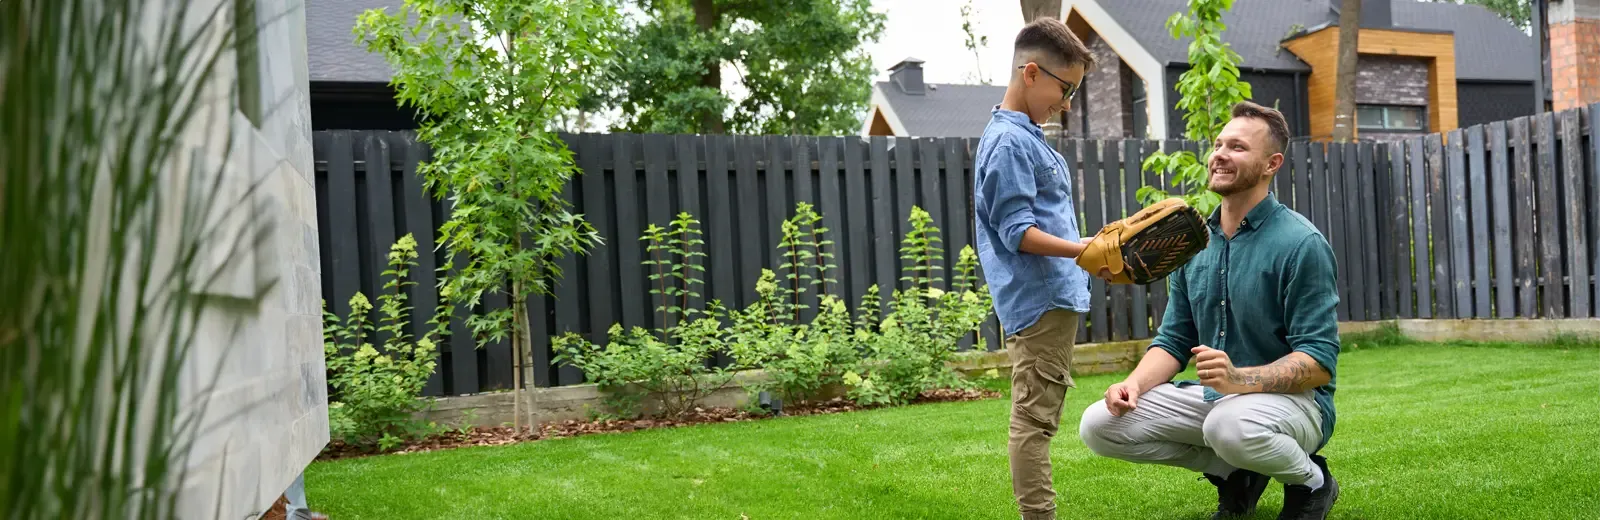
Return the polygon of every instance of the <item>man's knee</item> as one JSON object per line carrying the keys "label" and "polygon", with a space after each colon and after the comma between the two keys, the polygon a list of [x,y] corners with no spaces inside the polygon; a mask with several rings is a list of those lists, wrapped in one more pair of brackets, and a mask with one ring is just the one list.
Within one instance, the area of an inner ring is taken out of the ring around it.
{"label": "man's knee", "polygon": [[1246,413],[1238,407],[1229,407],[1219,406],[1208,415],[1203,424],[1202,430],[1206,444],[1223,460],[1235,466],[1246,466],[1265,447],[1269,445],[1270,438],[1274,433],[1270,427],[1258,418]]}
{"label": "man's knee", "polygon": [[1114,418],[1109,412],[1103,399],[1090,405],[1084,410],[1080,423],[1080,438],[1087,448],[1094,454],[1104,457],[1116,457],[1120,452],[1119,447],[1122,443],[1114,440],[1112,434],[1115,429],[1112,424]]}

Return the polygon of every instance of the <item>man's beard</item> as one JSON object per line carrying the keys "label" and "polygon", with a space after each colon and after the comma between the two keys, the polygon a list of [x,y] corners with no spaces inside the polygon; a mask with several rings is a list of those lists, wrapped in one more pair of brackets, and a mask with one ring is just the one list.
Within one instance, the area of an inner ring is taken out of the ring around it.
{"label": "man's beard", "polygon": [[[1265,180],[1263,173],[1265,169],[1263,166],[1244,167],[1240,165],[1235,166],[1232,182],[1222,185],[1213,182],[1209,184],[1209,190],[1224,197],[1247,191],[1257,186]],[[1208,170],[1208,176],[1213,175]]]}

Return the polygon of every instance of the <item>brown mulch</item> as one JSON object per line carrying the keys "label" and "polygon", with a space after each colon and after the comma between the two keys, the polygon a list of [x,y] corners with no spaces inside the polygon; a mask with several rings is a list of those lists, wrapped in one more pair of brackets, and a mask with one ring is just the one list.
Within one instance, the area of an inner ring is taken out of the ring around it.
{"label": "brown mulch", "polygon": [[[526,428],[516,434],[511,427],[486,427],[474,428],[464,433],[450,432],[411,442],[384,454],[406,454],[472,446],[490,446],[511,444],[519,442],[597,434],[619,433],[650,429],[714,423],[751,421],[772,418],[765,414],[752,414],[742,410],[727,408],[697,408],[676,419],[645,418],[597,421],[582,421],[572,420],[542,424],[533,432]],[[783,416],[806,416],[850,412],[874,407],[864,407],[843,398],[835,398],[830,400],[783,408]],[[1000,396],[999,392],[981,389],[960,390],[943,389],[924,392],[912,404],[971,401],[996,398]],[[378,453],[347,445],[336,439],[318,456],[318,460],[333,460],[374,455]]]}

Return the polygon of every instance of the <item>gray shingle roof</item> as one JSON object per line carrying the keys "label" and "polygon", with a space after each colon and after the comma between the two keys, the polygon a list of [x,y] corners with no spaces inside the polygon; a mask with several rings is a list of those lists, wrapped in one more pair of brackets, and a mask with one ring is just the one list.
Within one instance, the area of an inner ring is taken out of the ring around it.
{"label": "gray shingle roof", "polygon": [[362,46],[356,43],[356,36],[352,31],[359,15],[367,9],[386,8],[392,13],[398,13],[403,5],[403,0],[306,0],[306,16],[309,77],[311,81],[362,82],[388,83],[392,75],[392,69],[380,55],[370,53]]}
{"label": "gray shingle roof", "polygon": [[[1411,0],[1393,0],[1393,21],[1397,28],[1450,31],[1455,34],[1457,79],[1532,81],[1539,72],[1536,46],[1532,38],[1481,6],[1465,4],[1419,2]],[[1297,71],[1309,71],[1309,67],[1287,50],[1280,50],[1278,44],[1296,24],[1306,29],[1338,21],[1327,0],[1236,0],[1232,9],[1222,17],[1228,28],[1223,38],[1243,57],[1243,68]],[[1167,18],[1185,8],[1186,0],[1099,0],[1099,4],[1132,36],[1159,61],[1165,63],[1187,63],[1188,40],[1174,40],[1164,26]]]}
{"label": "gray shingle roof", "polygon": [[922,137],[980,137],[991,117],[991,109],[1002,101],[1006,86],[939,84],[928,84],[927,95],[909,95],[902,93],[894,83],[885,81],[876,84],[897,117],[911,136]]}

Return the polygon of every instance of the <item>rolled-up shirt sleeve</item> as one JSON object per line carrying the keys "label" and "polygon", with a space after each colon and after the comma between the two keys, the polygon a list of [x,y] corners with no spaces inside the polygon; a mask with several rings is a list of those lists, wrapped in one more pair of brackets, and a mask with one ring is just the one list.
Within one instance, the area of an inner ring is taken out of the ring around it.
{"label": "rolled-up shirt sleeve", "polygon": [[1167,280],[1169,300],[1156,336],[1152,340],[1150,348],[1158,348],[1168,353],[1183,366],[1187,366],[1192,355],[1191,349],[1197,345],[1198,334],[1189,303],[1185,269],[1180,268],[1169,275]]}
{"label": "rolled-up shirt sleeve", "polygon": [[1034,173],[1029,163],[1013,146],[1000,146],[993,151],[990,159],[978,174],[980,179],[978,188],[983,197],[975,209],[998,234],[1007,250],[1013,253],[1019,252],[1022,239],[1026,230],[1036,225],[1033,204],[1038,191]]}
{"label": "rolled-up shirt sleeve", "polygon": [[1304,353],[1312,358],[1332,376],[1336,375],[1337,360],[1340,349],[1336,310],[1339,299],[1336,288],[1336,264],[1331,246],[1319,235],[1312,235],[1303,240],[1295,249],[1289,261],[1290,276],[1286,280],[1283,294],[1286,320],[1286,339],[1292,351]]}

